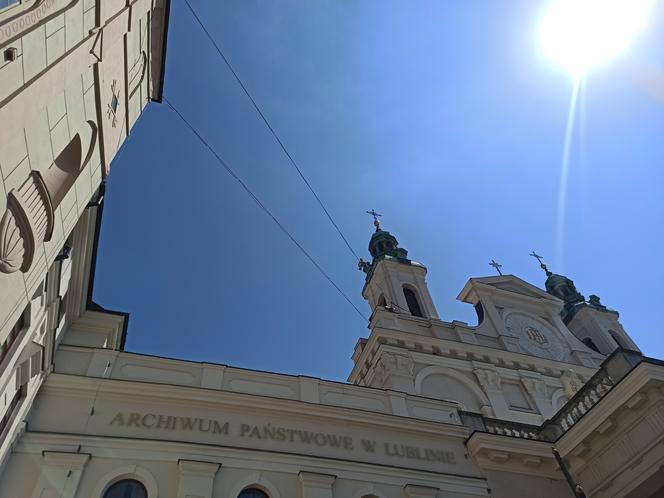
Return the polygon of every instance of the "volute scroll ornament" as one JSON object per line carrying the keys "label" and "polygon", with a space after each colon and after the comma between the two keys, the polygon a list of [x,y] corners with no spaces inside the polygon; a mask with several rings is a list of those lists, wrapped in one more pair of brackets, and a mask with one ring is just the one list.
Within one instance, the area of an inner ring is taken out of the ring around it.
{"label": "volute scroll ornament", "polygon": [[9,192],[7,210],[0,221],[0,271],[4,273],[12,273],[19,270],[26,272],[31,266],[38,243],[50,240],[54,224],[54,210],[45,184],[39,172],[32,171],[28,179],[17,189]]}

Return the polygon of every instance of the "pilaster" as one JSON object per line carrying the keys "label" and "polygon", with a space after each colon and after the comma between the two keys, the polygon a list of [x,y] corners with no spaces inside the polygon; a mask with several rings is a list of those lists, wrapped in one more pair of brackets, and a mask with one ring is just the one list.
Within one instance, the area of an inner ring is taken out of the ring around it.
{"label": "pilaster", "polygon": [[404,488],[405,495],[409,498],[436,498],[438,495],[438,488],[408,484]]}
{"label": "pilaster", "polygon": [[546,384],[542,375],[529,372],[525,373],[521,371],[521,381],[526,390],[531,397],[541,415],[545,418],[553,417],[554,411],[551,402],[547,394]]}
{"label": "pilaster", "polygon": [[55,492],[59,498],[72,498],[76,495],[79,483],[85,466],[90,458],[90,454],[84,453],[63,452],[51,451],[44,451],[42,459],[42,473],[33,491],[32,498],[40,498],[44,496],[52,496]]}
{"label": "pilaster", "polygon": [[500,375],[497,370],[486,364],[486,367],[476,368],[473,371],[483,389],[488,397],[494,412],[494,416],[498,418],[509,418],[509,408],[502,390]]}
{"label": "pilaster", "polygon": [[302,498],[333,498],[332,486],[337,477],[333,475],[323,474],[301,471],[298,476],[302,487]]}
{"label": "pilaster", "polygon": [[213,489],[214,479],[221,465],[217,463],[185,460],[178,460],[178,466],[180,474],[177,498],[211,498]]}

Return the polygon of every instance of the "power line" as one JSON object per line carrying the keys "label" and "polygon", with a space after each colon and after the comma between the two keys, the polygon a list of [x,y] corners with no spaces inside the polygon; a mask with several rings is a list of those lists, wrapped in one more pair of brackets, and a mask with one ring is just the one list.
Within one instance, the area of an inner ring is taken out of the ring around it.
{"label": "power line", "polygon": [[326,216],[334,227],[350,251],[357,260],[361,259],[354,250],[314,189],[298,165],[281,140],[255,100],[223,52],[188,1],[190,0],[185,0],[185,2],[197,22],[217,51],[252,104],[254,108],[273,136],[292,165],[296,170],[300,177],[312,194],[324,212]]}
{"label": "power line", "polygon": [[221,158],[208,142],[202,136],[195,128],[165,96],[163,100],[178,116],[182,121],[208,150],[212,153],[219,163],[241,186],[244,190],[252,199],[274,222],[281,230],[298,248],[310,261],[316,268],[355,310],[361,316],[363,320],[368,321],[368,319],[351,300],[312,256],[294,237],[266,206],[262,202],[247,185],[234,171],[225,160]]}

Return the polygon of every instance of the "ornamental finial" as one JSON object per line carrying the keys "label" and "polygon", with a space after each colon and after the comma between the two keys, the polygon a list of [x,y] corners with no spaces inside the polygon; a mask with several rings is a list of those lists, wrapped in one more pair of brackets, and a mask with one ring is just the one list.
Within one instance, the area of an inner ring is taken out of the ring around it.
{"label": "ornamental finial", "polygon": [[530,256],[531,256],[538,260],[539,264],[540,262],[540,266],[544,271],[548,278],[549,277],[553,275],[551,271],[550,271],[545,263],[543,263],[543,257],[539,255],[534,251],[533,250],[530,254]]}
{"label": "ornamental finial", "polygon": [[489,265],[495,268],[499,275],[503,276],[501,269],[503,265],[501,264],[500,264],[493,259],[492,259]]}
{"label": "ornamental finial", "polygon": [[373,209],[370,211],[366,211],[366,213],[371,215],[374,219],[374,225],[377,231],[381,230],[380,229],[380,221],[377,219],[383,215],[378,213]]}

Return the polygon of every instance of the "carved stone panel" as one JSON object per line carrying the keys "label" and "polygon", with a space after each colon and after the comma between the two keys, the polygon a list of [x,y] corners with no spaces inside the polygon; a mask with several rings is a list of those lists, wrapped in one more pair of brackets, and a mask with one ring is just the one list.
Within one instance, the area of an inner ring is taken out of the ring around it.
{"label": "carved stone panel", "polygon": [[38,171],[32,171],[28,179],[17,189],[10,191],[8,198],[8,208],[0,221],[0,270],[4,273],[10,273],[20,270],[25,272],[30,268],[37,244],[50,239],[54,223],[53,207],[45,185]]}
{"label": "carved stone panel", "polygon": [[559,361],[564,360],[567,356],[567,352],[563,343],[554,330],[542,321],[523,313],[513,312],[506,315],[505,320],[505,324],[508,331],[512,336],[517,338],[520,349],[527,354],[544,358],[548,358]]}

